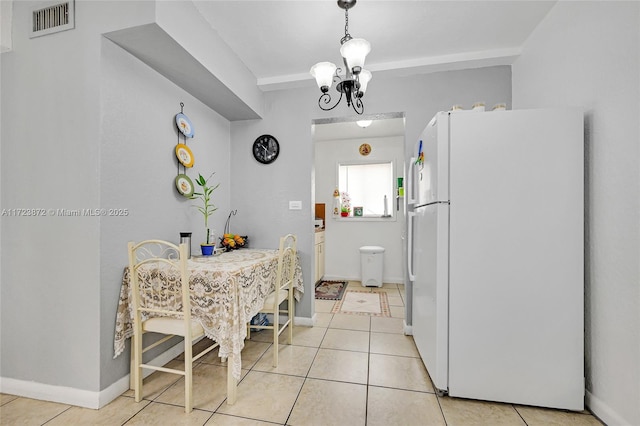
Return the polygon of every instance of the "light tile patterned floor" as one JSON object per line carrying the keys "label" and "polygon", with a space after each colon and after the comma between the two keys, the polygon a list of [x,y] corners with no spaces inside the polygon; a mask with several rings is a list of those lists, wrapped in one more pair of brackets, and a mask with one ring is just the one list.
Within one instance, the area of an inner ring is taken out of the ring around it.
{"label": "light tile patterned floor", "polygon": [[[452,425],[602,425],[599,420],[586,411],[580,413],[437,396],[411,337],[403,336],[404,296],[402,285],[386,284],[381,288],[371,288],[371,292],[386,291],[391,306],[396,308],[392,318],[339,314],[330,314],[334,301],[316,301],[317,323],[314,328],[294,327],[294,344],[290,345],[283,333],[277,369],[272,367],[272,346],[267,332],[253,333],[243,352],[243,377],[238,386],[238,402],[232,406],[226,405],[226,369],[215,354],[203,358],[194,369],[194,411],[188,416],[183,411],[183,381],[176,376],[158,372],[145,379],[144,400],[136,404],[130,390],[99,411],[2,394],[0,400],[0,425],[231,425],[386,425]],[[280,389],[277,398],[268,389],[273,387]],[[350,286],[362,290],[358,282],[351,282]]]}

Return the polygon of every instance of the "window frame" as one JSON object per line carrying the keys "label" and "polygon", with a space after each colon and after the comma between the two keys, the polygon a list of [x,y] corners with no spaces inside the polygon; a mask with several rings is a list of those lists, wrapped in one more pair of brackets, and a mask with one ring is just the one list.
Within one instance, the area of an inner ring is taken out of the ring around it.
{"label": "window frame", "polygon": [[334,216],[334,220],[347,221],[397,221],[399,212],[396,210],[395,206],[397,194],[394,196],[396,170],[396,161],[393,159],[388,159],[384,160],[377,160],[359,161],[355,160],[343,161],[338,161],[336,164],[336,186],[342,194],[340,187],[340,168],[343,166],[353,166],[376,165],[391,164],[391,180],[390,184],[391,192],[390,197],[388,197],[388,212],[390,216],[385,217],[383,214],[377,215],[372,215],[354,216],[353,213],[354,206],[352,202],[351,209],[351,216],[343,217],[339,215]]}

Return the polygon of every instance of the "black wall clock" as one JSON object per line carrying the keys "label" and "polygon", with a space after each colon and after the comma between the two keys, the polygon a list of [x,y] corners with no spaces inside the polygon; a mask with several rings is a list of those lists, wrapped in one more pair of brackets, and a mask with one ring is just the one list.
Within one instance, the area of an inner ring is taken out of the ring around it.
{"label": "black wall clock", "polygon": [[279,154],[280,149],[278,141],[273,136],[269,135],[262,135],[257,138],[253,144],[253,154],[256,160],[263,164],[267,164],[271,163],[276,160]]}

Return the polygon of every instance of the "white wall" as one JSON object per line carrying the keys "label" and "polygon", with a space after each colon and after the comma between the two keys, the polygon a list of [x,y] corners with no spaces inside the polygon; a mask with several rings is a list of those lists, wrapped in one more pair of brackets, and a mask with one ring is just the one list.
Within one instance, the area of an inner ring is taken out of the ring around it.
{"label": "white wall", "polygon": [[[324,203],[327,208],[325,226],[325,278],[336,279],[361,280],[359,247],[367,245],[380,246],[385,248],[383,268],[383,283],[404,283],[403,250],[401,237],[404,229],[404,215],[402,203],[399,211],[395,211],[396,204],[395,198],[389,199],[389,209],[394,209],[394,219],[370,221],[355,219],[334,219],[332,215],[333,192],[337,185],[337,163],[376,162],[393,161],[395,177],[403,177],[404,159],[404,137],[380,137],[367,139],[353,139],[315,142],[315,191],[316,203]],[[360,155],[358,149],[361,144],[366,142],[372,146],[371,153],[365,158]]]}
{"label": "white wall", "polygon": [[586,192],[585,267],[585,328],[587,406],[609,425],[640,425],[640,153],[639,149],[640,131],[640,2],[559,2],[527,40],[522,55],[513,66],[513,103],[515,108],[526,108],[568,105],[582,107],[585,113]]}

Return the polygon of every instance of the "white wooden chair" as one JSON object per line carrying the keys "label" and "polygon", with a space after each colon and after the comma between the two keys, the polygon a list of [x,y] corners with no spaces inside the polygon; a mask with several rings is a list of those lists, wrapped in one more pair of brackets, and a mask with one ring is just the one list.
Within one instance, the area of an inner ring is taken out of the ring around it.
{"label": "white wooden chair", "polygon": [[[203,327],[191,318],[191,311],[187,265],[188,252],[186,244],[175,245],[161,240],[147,240],[136,244],[132,242],[128,242],[130,284],[131,290],[132,311],[134,316],[134,330],[131,353],[132,357],[132,381],[136,403],[142,399],[143,369],[150,369],[185,376],[185,413],[191,413],[193,406],[192,383],[192,374],[193,362],[218,346],[215,342],[194,356],[192,349],[193,341],[205,335]],[[184,370],[174,369],[143,363],[143,353],[165,342],[175,336],[181,336],[184,340]],[[143,337],[144,333],[157,333],[167,335],[143,348]]]}
{"label": "white wooden chair", "polygon": [[[294,286],[295,265],[297,253],[296,249],[297,243],[297,238],[294,234],[289,234],[280,238],[276,285],[273,292],[270,293],[265,300],[264,306],[260,312],[273,315],[273,322],[269,325],[260,325],[258,324],[249,326],[249,333],[251,328],[260,329],[269,329],[273,330],[273,349],[274,353],[273,362],[273,367],[278,367],[278,356],[279,336],[288,325],[289,340],[290,344],[293,342],[293,330],[294,308],[295,301],[293,292]],[[287,314],[287,319],[281,325],[280,323],[280,314]],[[286,309],[280,309],[280,306],[287,300]]]}

